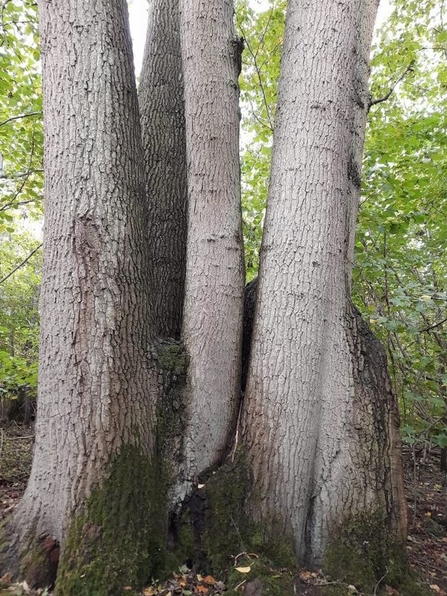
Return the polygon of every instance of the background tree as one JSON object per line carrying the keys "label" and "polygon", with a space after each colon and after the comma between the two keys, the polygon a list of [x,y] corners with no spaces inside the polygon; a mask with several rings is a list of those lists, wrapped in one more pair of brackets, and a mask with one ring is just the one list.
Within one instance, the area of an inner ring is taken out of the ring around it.
{"label": "background tree", "polygon": [[371,108],[365,162],[365,173],[356,249],[355,295],[357,304],[368,317],[375,331],[387,347],[390,358],[393,381],[400,400],[404,440],[411,442],[429,440],[444,448],[447,443],[444,354],[446,343],[445,316],[445,258],[446,238],[445,171],[446,165],[445,128],[445,44],[446,34],[439,7],[432,2],[408,3],[396,2],[395,9],[377,41],[373,63],[373,97],[387,99]]}
{"label": "background tree", "polygon": [[[0,66],[2,73],[0,80],[0,185],[0,357],[2,404],[2,415],[24,415],[23,398],[34,396],[37,382],[37,364],[38,324],[37,305],[41,258],[38,247],[40,243],[29,233],[42,213],[41,201],[43,180],[42,159],[43,152],[41,90],[41,79],[38,65],[39,57],[37,23],[37,7],[34,2],[3,2],[0,14]],[[10,274],[18,267],[14,276]]]}
{"label": "background tree", "polygon": [[186,156],[183,74],[181,57],[179,0],[155,0],[150,6],[146,44],[139,90],[139,96],[146,182],[146,199],[148,203],[149,263],[150,294],[153,330],[162,337],[180,338],[182,322],[185,275],[187,221],[186,222],[187,204]]}

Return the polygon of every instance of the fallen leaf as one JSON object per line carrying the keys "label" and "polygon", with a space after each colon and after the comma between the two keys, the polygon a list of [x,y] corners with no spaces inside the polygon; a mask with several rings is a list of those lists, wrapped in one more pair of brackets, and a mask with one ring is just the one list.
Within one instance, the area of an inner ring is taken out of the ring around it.
{"label": "fallen leaf", "polygon": [[10,584],[12,580],[12,574],[8,572],[0,578],[0,586],[6,586]]}
{"label": "fallen leaf", "polygon": [[385,592],[387,595],[394,596],[399,596],[399,592],[390,586],[389,585],[385,585]]}
{"label": "fallen leaf", "polygon": [[214,585],[216,584],[216,580],[213,576],[209,575],[208,575],[203,578],[203,582],[210,585]]}
{"label": "fallen leaf", "polygon": [[152,587],[148,587],[144,589],[143,594],[145,596],[152,596],[156,595],[158,591],[157,588]]}
{"label": "fallen leaf", "polygon": [[203,594],[207,594],[209,590],[207,587],[200,585],[197,586],[197,591]]}
{"label": "fallen leaf", "polygon": [[434,584],[431,584],[429,587],[436,593],[440,594],[441,593],[441,589],[438,585]]}
{"label": "fallen leaf", "polygon": [[251,571],[251,567],[236,567],[235,569],[241,573],[249,573]]}

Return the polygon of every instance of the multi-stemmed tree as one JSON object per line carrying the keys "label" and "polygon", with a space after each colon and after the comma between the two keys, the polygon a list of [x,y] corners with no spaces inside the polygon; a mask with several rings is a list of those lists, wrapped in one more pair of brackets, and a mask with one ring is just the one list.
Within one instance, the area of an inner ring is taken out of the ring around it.
{"label": "multi-stemmed tree", "polygon": [[[154,522],[165,517],[159,502],[169,484],[169,513],[176,513],[205,473],[218,468],[239,446],[253,481],[243,503],[254,522],[263,528],[267,540],[279,532],[288,539],[298,559],[322,560],[331,540],[359,513],[371,514],[390,534],[403,534],[405,524],[395,405],[382,352],[350,303],[351,267],[365,123],[368,106],[368,60],[377,0],[310,1],[289,0],[275,131],[272,170],[245,397],[240,392],[244,280],[240,204],[238,79],[242,45],[234,31],[232,0],[153,0],[138,109],[125,0],[40,0],[45,122],[45,229],[39,400],[34,461],[29,486],[18,511],[4,530],[3,567],[18,568],[36,583],[49,581],[46,568],[58,563],[57,594],[118,594],[123,586],[140,584],[156,563],[164,536],[155,537]],[[166,412],[176,375],[184,381],[176,393],[182,420],[175,455],[166,467]]]}

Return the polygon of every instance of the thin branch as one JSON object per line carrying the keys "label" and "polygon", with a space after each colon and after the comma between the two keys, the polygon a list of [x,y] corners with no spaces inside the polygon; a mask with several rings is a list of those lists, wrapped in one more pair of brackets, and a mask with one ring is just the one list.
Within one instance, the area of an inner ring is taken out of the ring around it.
{"label": "thin branch", "polygon": [[38,115],[40,115],[43,113],[40,111],[35,111],[37,112],[32,112],[8,118],[8,119],[0,123],[0,127],[1,127],[9,123],[9,122],[24,118],[31,117]]}
{"label": "thin branch", "polygon": [[371,99],[368,106],[368,111],[373,106],[384,102],[388,100],[392,94],[399,83],[403,80],[407,73],[412,71],[414,64],[414,60],[412,60],[405,69],[395,82],[391,87],[386,95],[380,98],[375,99]]}
{"label": "thin branch", "polygon": [[385,574],[381,577],[374,587],[373,596],[375,596],[377,595],[377,591],[380,585],[383,581],[388,573],[388,569],[386,568]]}
{"label": "thin branch", "polygon": [[447,322],[447,318],[444,318],[444,319],[437,323],[422,329],[419,329],[418,331],[419,333],[428,332],[433,329],[442,325]]}
{"label": "thin branch", "polygon": [[28,200],[17,203],[16,202],[17,199],[22,192],[29,178],[36,170],[32,170],[31,167],[33,161],[35,146],[35,128],[33,128],[33,132],[31,140],[31,149],[28,162],[28,167],[27,172],[20,186],[16,191],[12,199],[7,203],[0,208],[0,212],[1,212],[9,208],[16,208],[22,205],[30,203],[36,201],[36,199]]}
{"label": "thin branch", "polygon": [[262,76],[257,62],[256,55],[253,51],[245,33],[241,26],[241,31],[243,35],[247,48],[254,62],[254,65],[262,94],[263,98],[264,105],[265,107],[270,130],[273,132],[273,125],[271,117],[269,105],[267,99],[264,85]]}
{"label": "thin branch", "polygon": [[21,263],[20,263],[7,275],[2,279],[0,279],[0,284],[4,283],[7,279],[8,279],[19,269],[26,264],[43,245],[41,242]]}
{"label": "thin branch", "polygon": [[0,211],[2,211],[9,207],[14,208],[23,207],[21,206],[38,202],[40,200],[37,198],[33,198],[35,199],[31,199],[17,202],[18,203],[10,204],[6,205],[1,208],[0,207]]}
{"label": "thin branch", "polygon": [[25,177],[27,178],[24,178],[20,187],[14,194],[14,198],[10,201],[1,207],[0,208],[0,212],[5,211],[11,207],[17,206],[16,205],[16,200],[17,198],[21,193],[24,188],[29,176]]}
{"label": "thin branch", "polygon": [[19,188],[14,194],[14,198],[10,201],[1,207],[0,208],[0,212],[4,211],[11,207],[15,206],[17,197],[20,195],[29,177],[29,174],[28,176],[24,178]]}
{"label": "thin branch", "polygon": [[45,171],[41,168],[36,168],[34,169],[28,169],[27,171],[17,174],[11,176],[7,175],[0,176],[0,179],[10,180],[14,180],[30,176],[31,174],[42,173]]}
{"label": "thin branch", "polygon": [[258,47],[257,47],[254,58],[256,59],[258,54],[261,47],[264,49],[264,43],[266,34],[270,25],[271,20],[272,18],[274,7],[272,6],[269,12],[269,16],[268,17],[267,22],[262,33],[261,38],[259,41]]}

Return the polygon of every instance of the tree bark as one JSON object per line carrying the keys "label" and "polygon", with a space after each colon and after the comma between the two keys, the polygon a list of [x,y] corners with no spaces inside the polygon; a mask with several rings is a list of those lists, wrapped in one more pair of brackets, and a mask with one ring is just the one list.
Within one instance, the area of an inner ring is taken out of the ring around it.
{"label": "tree bark", "polygon": [[233,24],[233,3],[229,0],[181,0],[181,34],[185,95],[188,192],[188,241],[183,336],[189,360],[186,395],[188,417],[184,440],[185,461],[177,488],[176,501],[188,491],[200,473],[218,463],[224,455],[237,412],[240,386],[241,339],[244,282],[240,199],[238,77],[240,69],[240,43],[235,36]]}
{"label": "tree bark", "polygon": [[151,266],[149,274],[151,317],[153,330],[160,336],[179,339],[181,333],[185,275],[187,223],[186,218],[187,205],[186,150],[180,32],[179,0],[151,0],[146,43],[139,92],[148,209],[149,255]]}
{"label": "tree bark", "polygon": [[[378,1],[303,2],[289,0],[274,138],[272,172],[261,257],[257,306],[245,403],[244,435],[254,476],[253,514],[272,530],[288,534],[299,557],[320,560],[331,536],[346,518],[364,510],[372,512],[381,509],[394,528],[403,526],[401,472],[393,448],[396,442],[394,397],[381,379],[379,392],[369,388],[362,369],[362,338],[350,301],[350,290],[355,222],[360,189],[361,162],[368,101],[368,57]],[[380,414],[379,423],[374,420],[374,414]],[[387,432],[377,427],[384,423]]]}
{"label": "tree bark", "polygon": [[[154,448],[155,396],[156,379],[149,355],[147,276],[143,163],[138,110],[126,0],[43,0],[39,1],[44,99],[45,148],[45,223],[39,373],[39,389],[34,460],[28,487],[11,525],[15,552],[19,546],[22,566],[32,584],[41,584],[42,576],[32,552],[40,538],[45,552],[59,544],[62,550],[61,571],[58,578],[58,594],[119,593],[119,587],[136,581],[147,545],[141,546],[147,538],[148,481]],[[126,548],[127,541],[135,540],[135,549]]]}

